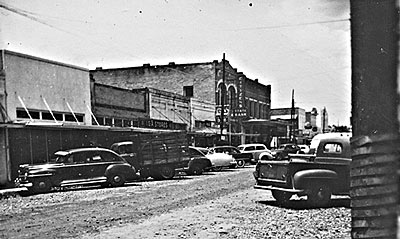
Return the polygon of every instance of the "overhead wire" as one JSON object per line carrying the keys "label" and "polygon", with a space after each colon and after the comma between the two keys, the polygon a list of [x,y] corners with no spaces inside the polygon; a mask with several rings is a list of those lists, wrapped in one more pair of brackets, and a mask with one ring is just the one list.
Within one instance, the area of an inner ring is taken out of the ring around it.
{"label": "overhead wire", "polygon": [[[63,32],[83,40],[89,41],[94,44],[103,48],[105,47],[109,48],[110,44],[111,43],[103,44],[99,43],[100,40],[93,41],[86,37],[86,33],[82,34],[78,34],[74,32],[66,30],[53,24],[51,24],[40,18],[38,14],[34,13],[18,8],[10,6],[0,2],[0,9],[2,8],[13,13],[44,25],[57,30],[61,32]],[[114,50],[119,52],[130,57],[141,60],[145,60],[141,58],[128,53],[126,50],[119,49],[119,46],[118,46],[114,44],[113,46]]]}

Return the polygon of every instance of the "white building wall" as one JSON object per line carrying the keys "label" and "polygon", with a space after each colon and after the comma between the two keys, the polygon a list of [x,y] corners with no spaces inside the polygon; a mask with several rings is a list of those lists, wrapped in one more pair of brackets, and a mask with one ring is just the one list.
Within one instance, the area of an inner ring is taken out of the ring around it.
{"label": "white building wall", "polygon": [[91,104],[90,99],[90,84],[89,71],[86,69],[47,60],[18,53],[3,50],[4,54],[3,65],[5,73],[7,97],[6,102],[7,113],[12,122],[17,120],[16,109],[24,107],[19,98],[21,98],[28,109],[43,111],[49,112],[45,102],[45,100],[52,111],[71,113],[68,104],[72,109],[75,114],[81,114],[85,116],[82,124],[91,125],[91,117],[89,109]]}

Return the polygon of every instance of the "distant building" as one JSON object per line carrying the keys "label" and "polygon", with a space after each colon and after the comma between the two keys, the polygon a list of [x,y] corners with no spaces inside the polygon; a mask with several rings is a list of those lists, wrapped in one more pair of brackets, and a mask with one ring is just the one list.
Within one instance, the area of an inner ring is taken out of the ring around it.
{"label": "distant building", "polygon": [[327,108],[323,108],[321,111],[321,132],[323,132],[324,133],[329,131],[329,127],[327,126],[329,126],[328,113],[326,109]]}
{"label": "distant building", "polygon": [[306,126],[313,128],[311,127],[317,127],[317,120],[318,112],[316,108],[312,108],[312,110],[308,112],[306,112]]}
{"label": "distant building", "polygon": [[286,122],[288,127],[286,137],[282,137],[280,141],[282,143],[288,141],[294,142],[296,140],[297,143],[302,143],[304,138],[303,133],[305,129],[306,117],[306,113],[304,109],[297,107],[293,108],[277,108],[271,109],[271,120],[277,120]]}

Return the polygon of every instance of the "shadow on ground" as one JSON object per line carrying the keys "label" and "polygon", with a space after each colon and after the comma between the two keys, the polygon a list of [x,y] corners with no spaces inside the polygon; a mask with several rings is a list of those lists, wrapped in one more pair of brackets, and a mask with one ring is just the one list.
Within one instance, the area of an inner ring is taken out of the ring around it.
{"label": "shadow on ground", "polygon": [[329,205],[321,207],[317,207],[307,204],[307,200],[300,198],[302,199],[295,200],[291,200],[288,202],[282,205],[278,203],[278,202],[274,200],[256,201],[256,203],[263,204],[263,205],[279,207],[290,209],[301,210],[307,209],[326,208],[343,207],[350,208],[350,199],[348,198],[336,198],[332,199]]}

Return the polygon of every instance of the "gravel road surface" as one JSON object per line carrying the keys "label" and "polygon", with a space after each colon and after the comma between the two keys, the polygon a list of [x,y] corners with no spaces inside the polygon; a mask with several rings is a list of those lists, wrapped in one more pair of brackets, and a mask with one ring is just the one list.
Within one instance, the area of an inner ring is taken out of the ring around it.
{"label": "gravel road surface", "polygon": [[269,191],[257,190],[253,189],[254,181],[252,174],[255,166],[246,166],[245,168],[224,170],[220,172],[208,172],[200,176],[185,176],[166,181],[156,181],[150,180],[131,183],[119,188],[101,188],[97,187],[77,188],[26,197],[12,197],[0,199],[0,238],[350,238],[351,223],[350,200],[345,197],[336,197],[329,208],[309,208],[304,199],[293,197],[291,202],[285,207],[278,206]]}

